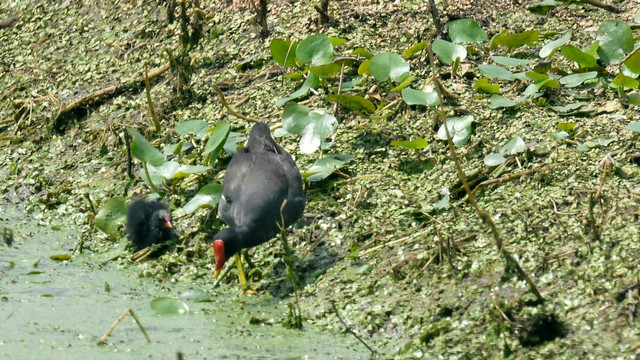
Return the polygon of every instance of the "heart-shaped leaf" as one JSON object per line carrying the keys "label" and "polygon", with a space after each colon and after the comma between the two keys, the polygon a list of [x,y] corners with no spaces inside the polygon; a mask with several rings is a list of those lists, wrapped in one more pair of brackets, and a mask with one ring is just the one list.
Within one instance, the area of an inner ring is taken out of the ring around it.
{"label": "heart-shaped leaf", "polygon": [[333,62],[335,57],[333,45],[327,35],[323,34],[316,34],[308,37],[299,44],[296,50],[296,55],[299,61],[304,64],[309,64],[312,66],[319,66]]}
{"label": "heart-shaped leaf", "polygon": [[436,39],[433,43],[432,48],[433,52],[438,56],[441,61],[447,64],[451,64],[458,59],[461,61],[465,59],[467,55],[467,51],[463,46],[456,44],[440,39]]}
{"label": "heart-shaped leaf", "polygon": [[165,158],[164,155],[142,136],[138,131],[132,128],[127,128],[128,132],[130,133],[133,138],[131,145],[131,151],[134,156],[141,161],[149,163],[155,166],[159,166],[163,163]]}
{"label": "heart-shaped leaf", "polygon": [[410,69],[409,64],[400,56],[391,52],[388,52],[376,55],[370,59],[369,68],[376,80],[381,82],[386,81],[390,78],[396,82],[402,82],[405,76],[409,73]]}
{"label": "heart-shaped leaf", "polygon": [[339,95],[330,95],[326,98],[331,102],[335,102],[347,108],[357,112],[361,114],[370,114],[376,111],[376,107],[371,101],[360,96],[348,94],[341,94]]}
{"label": "heart-shaped leaf", "polygon": [[175,130],[179,135],[186,136],[192,134],[200,135],[201,137],[206,135],[206,131],[211,126],[203,120],[197,119],[195,120],[190,120],[182,122],[175,126]]}
{"label": "heart-shaped leaf", "polygon": [[277,39],[273,39],[270,44],[270,48],[271,54],[273,58],[276,62],[282,66],[287,67],[293,67],[296,63],[296,50],[298,46],[298,42],[293,42],[286,40]]}
{"label": "heart-shaped leaf", "polygon": [[404,88],[406,89],[402,89],[402,96],[404,101],[409,105],[437,106],[440,102],[437,92],[433,91],[427,92],[409,88]]}
{"label": "heart-shaped leaf", "polygon": [[118,232],[118,226],[125,222],[126,213],[127,209],[125,197],[114,197],[107,200],[96,215],[94,222],[97,228],[109,235],[116,235]]}
{"label": "heart-shaped leaf", "polygon": [[575,62],[581,67],[592,67],[596,65],[596,59],[591,55],[582,51],[574,46],[570,45],[565,45],[560,48],[562,53],[566,58]]}
{"label": "heart-shaped leaf", "polygon": [[[472,124],[474,121],[474,117],[470,115],[463,117],[452,117],[447,119],[446,123],[451,137],[453,142],[456,146],[465,144],[470,138],[472,131]],[[447,133],[443,123],[439,129],[437,135],[439,139],[443,140],[447,140]]]}
{"label": "heart-shaped leaf", "polygon": [[446,28],[451,40],[455,43],[472,42],[476,43],[486,41],[488,38],[487,34],[478,24],[475,20],[469,19],[458,19],[450,22],[446,24]]}
{"label": "heart-shaped leaf", "polygon": [[198,192],[188,203],[183,206],[183,210],[184,210],[186,214],[190,214],[194,212],[198,209],[203,207],[206,208],[214,208],[218,203],[221,197],[222,193],[222,185],[214,183],[208,184],[202,187]]}
{"label": "heart-shaped leaf", "polygon": [[632,31],[629,25],[625,22],[617,20],[607,20],[602,22],[597,32],[597,38],[599,45],[597,52],[599,56],[605,63],[612,64],[617,64],[626,56],[625,54],[632,51],[634,44]]}
{"label": "heart-shaped leaf", "polygon": [[517,136],[513,138],[502,147],[499,152],[504,155],[514,155],[522,152],[526,149],[526,145],[524,141],[521,137]]}
{"label": "heart-shaped leaf", "polygon": [[355,158],[351,155],[339,154],[333,154],[324,157],[316,161],[308,170],[303,172],[301,175],[310,182],[316,182],[324,179],[331,175],[334,172],[344,167]]}

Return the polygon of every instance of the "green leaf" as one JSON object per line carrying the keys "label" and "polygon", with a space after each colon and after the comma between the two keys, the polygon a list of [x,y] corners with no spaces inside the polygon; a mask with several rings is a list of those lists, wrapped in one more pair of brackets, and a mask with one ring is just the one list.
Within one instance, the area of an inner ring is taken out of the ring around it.
{"label": "green leaf", "polygon": [[330,40],[333,46],[336,47],[343,44],[347,42],[347,40],[343,38],[333,37],[329,37]]}
{"label": "green leaf", "polygon": [[360,56],[366,59],[371,59],[374,55],[368,51],[361,47],[360,48],[356,48],[356,49],[352,51],[352,55],[359,56]]}
{"label": "green leaf", "polygon": [[376,111],[376,107],[371,101],[360,96],[348,94],[341,94],[339,95],[330,95],[327,97],[328,101],[334,102],[339,104],[347,108],[357,112],[361,114],[370,114]]}
{"label": "green leaf", "polygon": [[424,139],[422,138],[418,138],[420,139],[416,139],[409,141],[391,141],[390,145],[394,146],[398,146],[402,147],[406,149],[422,149],[428,146],[428,142]]}
{"label": "green leaf", "polygon": [[640,133],[640,121],[636,122],[635,122],[628,124],[625,128],[625,129]]}
{"label": "green leaf", "polygon": [[183,206],[183,209],[186,214],[190,214],[194,212],[200,208],[215,208],[219,201],[221,197],[222,193],[222,185],[214,183],[208,184],[202,187],[192,199],[188,203]]}
{"label": "green leaf", "polygon": [[195,120],[190,120],[179,123],[175,128],[175,131],[182,136],[186,136],[190,134],[205,134],[207,129],[210,127],[208,123],[203,120],[197,119]]}
{"label": "green leaf", "polygon": [[597,39],[599,43],[597,53],[602,60],[608,64],[617,64],[625,57],[625,53],[628,53],[632,51],[634,47],[632,30],[629,25],[625,22],[617,20],[605,20],[600,26],[597,32]]}
{"label": "green leaf", "polygon": [[541,15],[545,15],[551,10],[560,4],[557,1],[553,0],[544,0],[539,2],[538,2],[531,5],[528,9],[530,11],[535,14]]}
{"label": "green leaf", "polygon": [[209,163],[212,164],[222,150],[224,144],[229,134],[230,128],[230,124],[227,122],[221,122],[215,126],[205,146],[205,148],[202,154],[207,155],[211,153],[209,160]]}
{"label": "green leaf", "polygon": [[633,105],[640,105],[640,93],[634,92],[629,94],[628,93],[627,100],[628,104]]}
{"label": "green leaf", "polygon": [[412,57],[417,53],[423,50],[429,45],[429,41],[423,41],[414,45],[407,49],[402,52],[402,57],[407,58],[407,59]]}
{"label": "green leaf", "polygon": [[152,300],[150,304],[151,308],[159,315],[166,315],[185,314],[189,312],[189,309],[187,305],[181,301],[177,299],[168,297],[159,297]]}
{"label": "green leaf", "polygon": [[330,63],[328,64],[312,67],[309,69],[312,73],[316,75],[321,79],[325,79],[336,74],[341,71],[341,66],[335,63]]}
{"label": "green leaf", "polygon": [[161,184],[163,183],[165,179],[163,175],[157,169],[157,168],[151,165],[148,165],[148,168],[150,179],[146,176],[144,169],[139,169],[138,174],[142,180],[146,182],[148,184],[152,183],[155,185]]}
{"label": "green leaf", "polygon": [[630,89],[638,87],[640,83],[635,79],[631,77],[623,75],[624,74],[620,73],[612,80],[612,83],[620,87]]}
{"label": "green leaf", "polygon": [[402,89],[402,96],[404,101],[409,105],[437,106],[440,102],[437,92],[434,91],[426,92],[419,90],[408,88],[404,88],[406,89]]}
{"label": "green leaf", "polygon": [[332,134],[337,122],[336,118],[325,110],[321,109],[310,111],[308,107],[289,102],[285,108],[282,117],[283,128],[290,134],[302,135],[299,146],[302,153],[313,153],[321,147],[325,148],[328,144],[325,138],[328,135]]}
{"label": "green leaf", "polygon": [[386,52],[386,53],[375,55],[370,61],[369,67],[372,75],[374,76],[376,80],[381,82],[386,81],[390,78],[396,82],[401,82],[410,70],[409,64],[400,56],[391,52]]}
{"label": "green leaf", "polygon": [[514,155],[522,152],[526,149],[526,145],[524,141],[521,137],[517,136],[513,138],[502,147],[499,152],[504,155]]}
{"label": "green leaf", "polygon": [[337,124],[337,119],[330,113],[323,109],[316,109],[308,113],[309,123],[305,128],[301,138],[299,146],[302,153],[309,154],[313,153],[321,147],[325,148],[332,143],[327,143],[326,138],[327,136],[332,134]]}
{"label": "green leaf", "polygon": [[194,165],[182,165],[177,162],[172,160],[164,163],[160,166],[156,167],[149,165],[149,171],[151,175],[152,169],[155,174],[158,174],[167,180],[172,179],[176,179],[183,178],[187,176],[192,174],[199,173],[207,171],[212,168],[208,166]]}
{"label": "green leaf", "polygon": [[546,58],[553,54],[557,49],[566,44],[567,44],[570,39],[572,34],[571,29],[564,34],[564,35],[559,38],[544,45],[539,52],[539,56],[542,58]]}
{"label": "green leaf", "polygon": [[206,292],[200,289],[191,289],[183,291],[179,296],[180,298],[181,299],[193,302],[211,302],[212,300],[210,295]]}
{"label": "green leaf", "polygon": [[498,94],[499,92],[500,85],[498,84],[490,84],[487,77],[484,77],[479,80],[477,80],[474,84],[474,88],[477,92],[481,93],[494,94]]}
{"label": "green leaf", "polygon": [[469,19],[461,19],[457,20],[451,21],[446,24],[446,28],[450,38],[455,43],[472,42],[476,43],[486,41],[488,38],[487,34],[478,24],[475,20]]}
{"label": "green leaf", "polygon": [[500,46],[506,47],[510,50],[521,46],[526,45],[532,46],[539,38],[539,32],[536,30],[531,30],[520,33],[508,34],[506,29],[493,37],[490,43],[490,49],[493,50]]}
{"label": "green leaf", "polygon": [[556,129],[557,128],[560,130],[567,132],[572,131],[576,126],[576,124],[571,122],[563,122],[565,123],[560,123],[556,125]]}
{"label": "green leaf", "polygon": [[499,165],[503,163],[507,160],[502,154],[498,153],[492,153],[485,156],[484,161],[485,165],[490,166],[490,167]]}
{"label": "green leaf", "polygon": [[336,171],[345,167],[348,163],[352,161],[354,157],[352,155],[338,154],[333,154],[324,157],[316,161],[308,170],[304,171],[301,175],[310,182],[316,182],[326,178]]}
{"label": "green leaf", "polygon": [[451,64],[457,59],[464,60],[467,55],[467,51],[463,46],[456,44],[440,39],[436,39],[433,43],[432,48],[433,52],[438,56],[441,61],[447,64]]}
{"label": "green leaf", "polygon": [[522,98],[514,100],[509,99],[501,96],[499,95],[492,95],[490,99],[490,103],[489,107],[492,109],[514,107],[524,103],[525,102]]}
{"label": "green leaf", "polygon": [[592,67],[596,65],[596,59],[591,55],[581,51],[581,50],[571,45],[565,45],[560,48],[562,53],[566,58],[579,64],[580,67]]}
{"label": "green leaf", "polygon": [[624,64],[626,65],[628,69],[637,74],[640,74],[640,53],[636,52],[627,59]]}
{"label": "green leaf", "polygon": [[304,96],[308,93],[311,88],[316,88],[320,82],[318,76],[312,73],[311,72],[305,81],[300,88],[288,96],[280,99],[276,101],[276,106],[281,106],[291,100]]}
{"label": "green leaf", "polygon": [[485,76],[491,79],[497,78],[500,79],[512,81],[516,79],[514,74],[510,71],[500,66],[496,65],[479,65],[478,68],[481,73]]}
{"label": "green leaf", "polygon": [[371,74],[370,65],[370,60],[365,60],[367,61],[362,62],[358,68],[358,74],[361,75]]}
{"label": "green leaf", "polygon": [[164,155],[149,142],[136,130],[132,128],[127,128],[128,132],[130,133],[133,138],[133,142],[131,144],[131,149],[132,153],[135,157],[141,161],[149,163],[155,166],[159,166],[163,163],[165,158]]}
{"label": "green leaf", "polygon": [[[472,131],[472,124],[474,121],[474,117],[469,115],[464,117],[452,117],[447,119],[446,123],[451,137],[454,145],[458,146],[464,144],[470,139]],[[447,140],[447,134],[444,123],[439,128],[437,135],[439,139],[443,140]]]}
{"label": "green leaf", "polygon": [[530,60],[509,57],[499,56],[492,56],[493,61],[498,64],[501,65],[508,67],[515,67],[517,66],[528,67],[529,61]]}
{"label": "green leaf", "polygon": [[118,227],[125,222],[126,213],[127,209],[125,197],[114,197],[107,200],[96,215],[94,222],[97,228],[109,235],[116,235],[118,232]]}
{"label": "green leaf", "polygon": [[319,66],[333,62],[334,58],[335,58],[333,46],[328,36],[324,34],[316,34],[308,37],[300,43],[296,50],[296,55],[299,61],[304,64],[309,64],[312,66]]}
{"label": "green leaf", "polygon": [[415,76],[411,74],[407,74],[402,80],[401,83],[396,86],[389,91],[391,92],[395,92],[399,91],[403,89],[409,85],[414,81],[416,77]]}
{"label": "green leaf", "polygon": [[224,151],[231,155],[235,154],[239,149],[240,148],[240,144],[245,140],[245,137],[241,134],[237,132],[230,132],[225,143],[223,147]]}
{"label": "green leaf", "polygon": [[578,73],[565,76],[559,79],[559,82],[569,88],[578,86],[588,80],[596,78],[598,71],[592,71],[590,72],[582,73]]}
{"label": "green leaf", "polygon": [[276,62],[282,66],[287,67],[291,67],[295,65],[297,60],[295,55],[298,44],[297,42],[293,42],[286,40],[277,39],[273,39],[270,44],[270,48],[271,54],[273,58]]}

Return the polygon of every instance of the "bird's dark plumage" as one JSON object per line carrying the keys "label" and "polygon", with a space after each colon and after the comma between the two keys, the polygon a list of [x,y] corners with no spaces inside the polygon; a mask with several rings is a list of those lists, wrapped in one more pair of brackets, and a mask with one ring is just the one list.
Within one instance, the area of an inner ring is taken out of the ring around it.
{"label": "bird's dark plumage", "polygon": [[177,234],[173,226],[171,214],[166,204],[158,200],[148,200],[139,198],[132,201],[128,208],[127,213],[126,232],[128,237],[138,249],[142,249],[157,243],[161,243],[175,237]]}
{"label": "bird's dark plumage", "polygon": [[214,237],[214,250],[216,254],[216,270],[218,271],[230,257],[244,248],[249,248],[270,240],[280,231],[278,224],[283,224],[280,210],[284,200],[287,201],[282,213],[286,227],[302,216],[305,205],[305,198],[302,187],[302,179],[298,168],[291,156],[273,140],[268,125],[256,122],[244,147],[234,155],[227,168],[223,186],[223,193],[219,203],[219,216],[229,227],[218,232]]}

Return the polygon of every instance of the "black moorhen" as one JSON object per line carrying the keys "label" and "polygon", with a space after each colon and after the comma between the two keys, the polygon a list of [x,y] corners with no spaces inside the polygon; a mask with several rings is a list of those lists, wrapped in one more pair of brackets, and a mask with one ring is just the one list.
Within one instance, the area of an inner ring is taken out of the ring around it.
{"label": "black moorhen", "polygon": [[177,235],[172,223],[172,217],[167,205],[157,199],[149,200],[139,198],[132,201],[128,208],[127,214],[126,229],[127,237],[132,241],[136,248],[143,249],[152,245],[169,240]]}
{"label": "black moorhen", "polygon": [[[245,146],[234,155],[227,168],[224,180],[222,196],[219,203],[219,216],[229,227],[218,232],[214,237],[213,246],[216,258],[215,276],[217,277],[226,260],[244,248],[250,248],[270,240],[278,234],[284,218],[285,228],[301,217],[305,206],[305,198],[302,187],[302,179],[298,168],[292,157],[271,138],[269,126],[264,123],[255,123]],[[240,280],[244,282],[244,275],[241,269],[240,259],[236,259],[241,273]],[[286,202],[281,215],[281,208],[285,200]]]}

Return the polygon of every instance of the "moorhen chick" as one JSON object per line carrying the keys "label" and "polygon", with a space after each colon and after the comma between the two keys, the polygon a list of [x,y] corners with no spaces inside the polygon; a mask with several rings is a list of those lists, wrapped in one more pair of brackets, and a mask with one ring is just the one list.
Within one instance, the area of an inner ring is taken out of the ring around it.
{"label": "moorhen chick", "polygon": [[173,226],[171,214],[167,205],[157,199],[149,200],[142,198],[137,198],[132,201],[128,207],[126,221],[126,230],[127,236],[137,249],[143,249],[155,244],[164,242],[178,236]]}
{"label": "moorhen chick", "polygon": [[[226,261],[241,250],[259,245],[275,237],[279,233],[283,219],[285,228],[302,216],[305,205],[305,197],[302,186],[302,179],[298,168],[291,155],[275,142],[271,135],[268,125],[264,123],[255,123],[249,137],[243,148],[234,155],[226,170],[219,207],[220,217],[229,227],[218,232],[214,237],[213,247],[216,259],[215,276],[217,277]],[[244,290],[246,284],[240,260],[236,259],[240,273],[239,276]],[[281,214],[281,207],[286,200],[286,203]]]}

